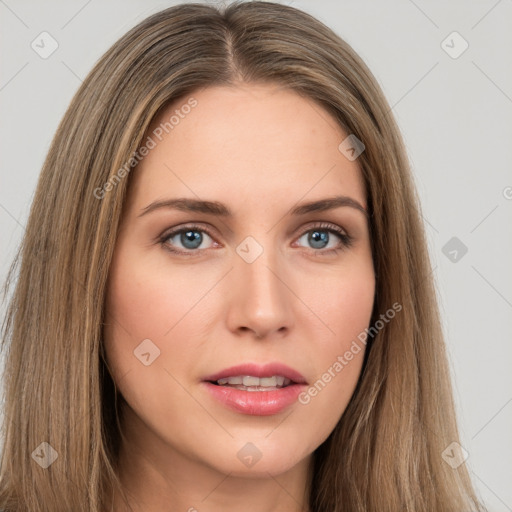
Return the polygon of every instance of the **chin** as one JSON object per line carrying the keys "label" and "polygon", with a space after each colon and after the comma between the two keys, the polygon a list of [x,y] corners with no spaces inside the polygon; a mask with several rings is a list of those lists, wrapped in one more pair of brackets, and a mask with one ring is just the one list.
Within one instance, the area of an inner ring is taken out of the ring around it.
{"label": "chin", "polygon": [[[270,474],[274,476],[288,472],[298,464],[309,454],[300,455],[302,451],[298,446],[285,445],[277,440],[273,442],[265,439],[262,434],[262,439],[258,439],[254,436],[247,436],[248,441],[241,441],[237,440],[232,443],[233,447],[226,447],[220,457],[215,460],[214,467],[219,471],[232,476],[256,478],[268,478]],[[269,435],[266,430],[264,436]],[[216,454],[212,454],[214,458]]]}

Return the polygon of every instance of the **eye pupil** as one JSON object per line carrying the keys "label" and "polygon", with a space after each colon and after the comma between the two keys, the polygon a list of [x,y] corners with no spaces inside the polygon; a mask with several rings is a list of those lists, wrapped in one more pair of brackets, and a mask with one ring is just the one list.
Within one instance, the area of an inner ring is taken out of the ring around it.
{"label": "eye pupil", "polygon": [[[313,231],[312,231],[309,238],[312,243],[314,248],[323,248],[328,242],[329,235],[326,231],[322,231],[317,230]],[[316,245],[319,241],[320,245]]]}

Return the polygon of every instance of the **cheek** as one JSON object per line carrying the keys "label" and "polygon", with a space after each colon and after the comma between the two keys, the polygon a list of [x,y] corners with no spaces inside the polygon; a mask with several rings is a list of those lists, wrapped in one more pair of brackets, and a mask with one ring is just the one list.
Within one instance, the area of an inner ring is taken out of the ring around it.
{"label": "cheek", "polygon": [[[201,275],[193,275],[177,265],[172,271],[155,264],[136,251],[125,250],[120,246],[122,255],[115,258],[111,267],[106,297],[106,323],[104,333],[106,359],[117,387],[133,410],[141,413],[145,420],[156,430],[163,425],[181,424],[178,412],[189,417],[197,413],[197,405],[180,384],[193,366],[197,354],[198,322],[194,322],[194,315],[199,309],[194,308],[211,286]],[[144,354],[149,354],[145,363],[144,358]],[[177,436],[182,434],[172,432]]]}
{"label": "cheek", "polygon": [[327,437],[339,420],[352,396],[360,375],[365,352],[365,333],[369,325],[374,302],[375,280],[372,266],[362,264],[361,267],[352,266],[350,272],[339,272],[335,278],[322,280],[321,292],[308,294],[307,300],[318,319],[312,331],[319,333],[315,338],[315,350],[309,353],[309,359],[315,362],[315,376],[306,390],[299,397],[299,402],[308,412],[306,422],[310,421],[321,436]]}
{"label": "cheek", "polygon": [[[370,258],[359,258],[353,257],[341,268],[335,268],[332,273],[316,274],[314,279],[301,279],[301,296],[310,309],[314,316],[305,315],[305,320],[318,334],[315,343],[318,353],[324,364],[327,362],[326,357],[332,358],[333,354],[346,351],[354,339],[368,326],[373,308],[375,291],[375,278],[373,266]],[[307,329],[308,325],[303,325],[302,329]]]}
{"label": "cheek", "polygon": [[[366,273],[359,276],[355,275],[347,276],[347,278],[338,282],[336,286],[332,286],[327,289],[328,297],[326,297],[331,305],[329,311],[332,328],[335,334],[331,339],[331,345],[338,345],[337,349],[346,347],[348,341],[356,338],[368,325],[372,312],[374,300],[375,284],[373,274]],[[334,340],[334,337],[338,340],[337,344]]]}
{"label": "cheek", "polygon": [[195,296],[192,286],[176,272],[171,276],[162,274],[162,269],[145,261],[141,255],[134,251],[125,250],[121,244],[111,266],[106,297],[106,323],[104,333],[104,340],[108,362],[112,369],[117,368],[117,375],[123,375],[130,369],[140,366],[134,357],[134,353],[144,340],[150,340],[155,346],[154,353],[160,352],[159,356],[164,355],[166,343],[172,339],[173,331],[190,308]]}
{"label": "cheek", "polygon": [[197,272],[186,271],[183,267],[162,266],[134,252],[125,251],[122,258],[117,258],[111,269],[107,297],[107,312],[116,325],[116,329],[121,332],[121,337],[125,338],[128,333],[134,342],[147,338],[162,340],[172,337],[171,333],[205,294],[210,286],[207,277]]}
{"label": "cheek", "polygon": [[[375,282],[373,271],[363,271],[348,274],[345,278],[327,288],[327,300],[330,305],[328,312],[329,323],[332,333],[326,339],[325,349],[322,357],[323,367],[323,380],[330,382],[329,375],[340,376],[338,383],[343,380],[343,385],[352,390],[357,382],[362,365],[366,344],[365,333],[369,325],[374,302]],[[337,377],[330,379],[335,382]],[[344,367],[340,369],[339,363]]]}
{"label": "cheek", "polygon": [[[121,383],[120,389],[132,382],[138,382],[139,391],[161,388],[164,382],[168,393],[177,392],[181,401],[185,400],[181,389],[169,376],[166,370],[180,379],[193,373],[197,358],[202,350],[212,311],[212,289],[222,276],[215,274],[206,266],[170,264],[165,254],[150,258],[137,248],[121,242],[111,265],[106,300],[106,322],[104,337],[106,357],[114,379]],[[141,356],[149,351],[151,363],[146,367]]]}

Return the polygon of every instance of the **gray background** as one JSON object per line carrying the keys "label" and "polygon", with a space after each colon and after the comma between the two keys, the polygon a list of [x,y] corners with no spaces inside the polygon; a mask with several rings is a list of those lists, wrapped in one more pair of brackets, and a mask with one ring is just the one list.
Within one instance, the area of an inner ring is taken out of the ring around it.
{"label": "gray background", "polygon": [[[402,130],[421,199],[450,356],[463,446],[470,455],[466,461],[478,490],[491,512],[512,511],[512,372],[512,273],[509,266],[512,259],[512,69],[510,56],[512,48],[512,0],[444,1],[409,0],[377,1],[295,0],[287,3],[313,14],[337,32],[362,56],[380,83]],[[2,281],[22,235],[40,169],[57,125],[78,85],[104,51],[125,32],[148,15],[178,2],[99,0],[46,1],[0,0],[0,108],[1,114],[0,227],[1,243],[0,276]],[[30,45],[45,30],[59,43],[55,52],[44,60]],[[470,47],[458,56],[466,40]],[[457,31],[464,40],[450,34]],[[461,243],[468,249],[464,255]]]}

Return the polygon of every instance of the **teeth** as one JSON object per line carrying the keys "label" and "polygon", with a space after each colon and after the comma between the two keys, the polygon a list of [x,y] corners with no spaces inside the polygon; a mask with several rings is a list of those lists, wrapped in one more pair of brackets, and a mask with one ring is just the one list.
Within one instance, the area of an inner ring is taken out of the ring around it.
{"label": "teeth", "polygon": [[232,377],[219,379],[217,382],[219,385],[223,385],[228,383],[233,385],[242,384],[243,382],[243,378],[242,376],[238,376],[236,377]]}
{"label": "teeth", "polygon": [[266,390],[271,388],[275,389],[290,385],[291,380],[282,376],[276,376],[260,378],[253,376],[234,376],[217,380],[217,384],[222,385],[230,385],[238,388],[239,389],[245,389],[248,391],[255,391]]}
{"label": "teeth", "polygon": [[243,385],[246,386],[259,386],[260,382],[260,378],[251,376],[244,376],[243,379]]}
{"label": "teeth", "polygon": [[270,386],[275,387],[277,384],[277,377],[275,376],[272,377],[262,378],[259,379],[259,385],[262,386]]}

